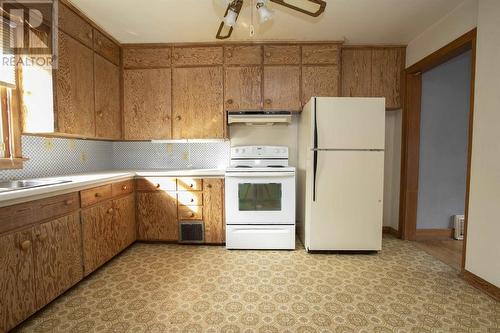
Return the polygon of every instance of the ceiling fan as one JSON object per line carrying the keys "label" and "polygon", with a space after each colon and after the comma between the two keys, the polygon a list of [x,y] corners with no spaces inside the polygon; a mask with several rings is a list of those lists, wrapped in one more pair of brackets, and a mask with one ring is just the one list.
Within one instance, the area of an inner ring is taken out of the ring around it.
{"label": "ceiling fan", "polygon": [[[269,1],[286,7],[313,17],[316,17],[323,13],[326,7],[326,2],[322,0],[256,0],[256,8],[260,18],[260,22],[263,23],[271,19],[274,14],[266,7]],[[219,26],[216,37],[218,39],[226,39],[230,37],[239,15],[242,8],[244,0],[224,0],[222,1],[228,4],[223,18]],[[223,30],[227,30],[224,34]]]}

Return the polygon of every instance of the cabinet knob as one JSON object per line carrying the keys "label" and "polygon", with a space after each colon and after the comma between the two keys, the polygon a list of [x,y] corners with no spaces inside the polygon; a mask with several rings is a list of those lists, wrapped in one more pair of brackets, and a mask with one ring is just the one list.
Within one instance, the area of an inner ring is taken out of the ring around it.
{"label": "cabinet knob", "polygon": [[128,186],[124,185],[122,187],[123,192],[124,190],[125,192],[128,188]]}
{"label": "cabinet knob", "polygon": [[195,213],[193,212],[191,212],[191,217],[195,217]]}
{"label": "cabinet knob", "polygon": [[207,188],[211,189],[209,188],[212,188],[212,186],[213,185],[209,184],[208,183]]}
{"label": "cabinet knob", "polygon": [[68,200],[67,200],[63,203],[67,206],[68,206],[72,205],[74,201],[70,199]]}
{"label": "cabinet knob", "polygon": [[94,198],[98,198],[102,197],[101,193],[96,192],[94,196],[96,197]]}
{"label": "cabinet knob", "polygon": [[159,189],[161,186],[161,184],[156,184],[156,188]]}
{"label": "cabinet knob", "polygon": [[109,214],[113,214],[114,210],[115,209],[111,208],[109,209],[108,209],[107,213]]}
{"label": "cabinet knob", "polygon": [[232,56],[232,52],[227,52],[227,54],[226,54],[228,58],[231,58]]}
{"label": "cabinet knob", "polygon": [[191,198],[190,202],[193,203],[194,203],[195,199],[194,201],[194,198]]}
{"label": "cabinet knob", "polygon": [[177,117],[176,115],[176,120],[180,121],[182,118],[179,114]]}
{"label": "cabinet knob", "polygon": [[47,239],[47,234],[37,234],[37,238],[38,240],[43,242],[44,241]]}
{"label": "cabinet knob", "polygon": [[104,112],[100,111],[98,112],[97,113],[98,117],[102,118],[103,117],[103,113]]}
{"label": "cabinet knob", "polygon": [[179,54],[174,54],[173,57],[176,61],[177,60],[180,58]]}
{"label": "cabinet knob", "polygon": [[233,100],[232,99],[228,99],[227,102],[227,104],[231,105],[232,103],[233,105]]}
{"label": "cabinet knob", "polygon": [[30,240],[26,240],[22,242],[21,242],[20,246],[23,251],[26,251],[31,247],[32,243]]}
{"label": "cabinet knob", "polygon": [[272,100],[271,99],[267,99],[266,98],[265,103],[268,105],[272,104]]}
{"label": "cabinet knob", "polygon": [[193,188],[194,186],[194,184],[192,182],[189,186],[191,187],[189,188]]}
{"label": "cabinet knob", "polygon": [[266,52],[265,55],[265,56],[269,58],[270,56],[271,58],[271,53],[270,52]]}
{"label": "cabinet knob", "polygon": [[98,40],[97,43],[98,46],[102,46],[102,41],[100,40]]}

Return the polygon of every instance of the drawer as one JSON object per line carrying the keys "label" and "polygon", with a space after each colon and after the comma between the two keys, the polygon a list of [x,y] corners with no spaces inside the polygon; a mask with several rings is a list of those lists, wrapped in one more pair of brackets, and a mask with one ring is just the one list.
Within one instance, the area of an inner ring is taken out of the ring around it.
{"label": "drawer", "polygon": [[112,193],[111,184],[106,185],[86,190],[80,192],[81,196],[81,204],[82,208],[90,206],[97,203],[112,198]]}
{"label": "drawer", "polygon": [[64,195],[43,199],[35,202],[35,207],[37,220],[45,220],[51,218],[68,214],[79,209],[80,206],[78,193],[72,193]]}
{"label": "drawer", "polygon": [[136,180],[136,189],[139,191],[176,191],[177,186],[176,182],[176,178],[162,177],[143,177],[145,178],[140,178]]}
{"label": "drawer", "polygon": [[340,45],[324,44],[326,45],[306,45],[302,46],[302,64],[331,64],[339,66],[340,58]]}
{"label": "drawer", "polygon": [[19,228],[32,223],[35,222],[34,204],[31,202],[17,205],[0,208],[0,233],[2,233]]}
{"label": "drawer", "polygon": [[221,65],[223,61],[223,51],[222,47],[178,47],[174,48],[172,57],[174,66],[192,66],[205,65]]}
{"label": "drawer", "polygon": [[114,197],[118,196],[132,193],[134,190],[134,181],[132,180],[128,180],[126,181],[114,183],[112,185],[112,196]]}
{"label": "drawer", "polygon": [[225,48],[224,56],[225,60],[225,64],[244,65],[258,65],[262,63],[262,46],[230,46]]}
{"label": "drawer", "polygon": [[183,205],[198,206],[204,205],[203,204],[203,192],[199,191],[182,191],[184,192],[179,192],[178,197],[179,204]]}
{"label": "drawer", "polygon": [[95,51],[99,54],[116,65],[120,65],[120,47],[107,37],[99,31],[94,29],[94,47]]}
{"label": "drawer", "polygon": [[277,65],[294,64],[300,64],[300,47],[295,45],[290,46],[264,46],[264,64],[273,64]]}
{"label": "drawer", "polygon": [[184,178],[180,178],[178,179],[177,180],[177,187],[178,191],[202,191],[203,189],[203,181],[202,179]]}
{"label": "drawer", "polygon": [[199,220],[203,219],[203,207],[201,206],[189,206],[179,205],[178,208],[178,219],[181,220]]}
{"label": "drawer", "polygon": [[91,25],[65,5],[59,2],[58,11],[59,9],[59,28],[66,33],[74,38],[78,40],[85,45],[91,48],[93,47],[93,29]]}

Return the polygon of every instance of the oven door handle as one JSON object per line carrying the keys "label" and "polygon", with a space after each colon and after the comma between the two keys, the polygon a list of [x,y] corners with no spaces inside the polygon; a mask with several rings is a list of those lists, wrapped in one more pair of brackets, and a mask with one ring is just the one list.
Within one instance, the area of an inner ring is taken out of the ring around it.
{"label": "oven door handle", "polygon": [[232,173],[227,173],[226,172],[225,177],[229,178],[233,177],[244,178],[269,178],[288,177],[294,177],[296,173],[292,172],[273,172],[269,173],[265,172],[256,172],[244,173],[230,172]]}

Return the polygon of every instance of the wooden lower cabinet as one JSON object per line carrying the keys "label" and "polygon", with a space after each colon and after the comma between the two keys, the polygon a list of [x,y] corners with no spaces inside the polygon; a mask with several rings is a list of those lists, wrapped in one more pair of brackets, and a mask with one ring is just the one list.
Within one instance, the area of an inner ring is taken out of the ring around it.
{"label": "wooden lower cabinet", "polygon": [[115,211],[114,221],[114,225],[116,236],[116,247],[115,252],[120,252],[131,244],[136,240],[136,236],[135,203],[135,194],[130,195],[120,199],[115,199],[113,202],[113,208]]}
{"label": "wooden lower cabinet", "polygon": [[78,212],[73,214],[50,221],[36,226],[32,229],[34,245],[33,253],[34,261],[34,269],[36,296],[36,308],[38,309],[47,304],[82,279],[83,273],[81,243],[81,233],[80,216]]}
{"label": "wooden lower cabinet", "polygon": [[36,311],[34,270],[33,259],[32,236],[31,229],[25,230],[5,235],[0,237],[0,328],[0,332],[7,332]]}
{"label": "wooden lower cabinet", "polygon": [[83,254],[84,270],[84,276],[89,274],[113,257],[115,249],[114,242],[114,236],[113,217],[114,211],[112,205],[112,201],[108,201],[84,210],[83,209],[81,214],[82,228]]}
{"label": "wooden lower cabinet", "polygon": [[208,178],[204,180],[203,207],[203,217],[205,229],[205,242],[213,244],[221,244],[225,242],[225,233],[224,210],[224,179]]}
{"label": "wooden lower cabinet", "polygon": [[178,241],[177,206],[177,195],[175,191],[157,191],[153,192],[137,192],[137,212],[138,234],[138,239],[148,241]]}

